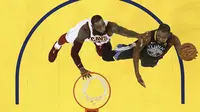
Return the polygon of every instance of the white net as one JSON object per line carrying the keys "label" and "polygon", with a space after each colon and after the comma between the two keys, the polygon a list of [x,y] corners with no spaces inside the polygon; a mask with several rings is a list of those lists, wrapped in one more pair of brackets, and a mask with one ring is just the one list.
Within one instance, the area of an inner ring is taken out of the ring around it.
{"label": "white net", "polygon": [[[108,87],[107,82],[101,77],[97,75],[95,76],[93,76],[89,79],[84,82],[83,89],[82,89],[84,96],[87,100],[88,101],[92,103],[93,103],[93,105],[97,104],[95,103],[101,100],[105,100],[107,96],[108,91],[107,93]],[[87,91],[88,87],[92,80],[99,80],[101,83],[104,90],[102,94],[98,96],[91,96],[87,94]]]}
{"label": "white net", "polygon": [[109,98],[110,94],[110,88],[108,83],[106,79],[100,75],[96,74],[92,74],[92,75],[93,76],[86,80],[84,80],[81,78],[80,77],[76,84],[74,88],[74,94],[77,102],[83,107],[93,109],[98,108],[105,104]]}

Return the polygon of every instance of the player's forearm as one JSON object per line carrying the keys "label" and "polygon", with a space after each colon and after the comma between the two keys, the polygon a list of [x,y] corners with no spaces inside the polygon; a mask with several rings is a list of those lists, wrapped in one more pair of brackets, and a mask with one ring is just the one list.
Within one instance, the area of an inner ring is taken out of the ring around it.
{"label": "player's forearm", "polygon": [[124,36],[129,37],[133,37],[137,38],[136,35],[137,37],[138,33],[134,31],[130,30],[127,29],[121,26],[116,23],[112,22],[109,22],[109,25],[111,28],[112,29],[111,32],[114,33]]}
{"label": "player's forearm", "polygon": [[81,61],[80,57],[77,53],[73,53],[72,51],[71,55],[73,60],[75,64],[79,69],[83,67],[83,65]]}
{"label": "player's forearm", "polygon": [[180,51],[181,43],[177,36],[173,35],[172,38],[173,36],[173,40],[172,41],[174,45],[176,50],[177,50],[177,51],[180,56]]}
{"label": "player's forearm", "polygon": [[135,72],[136,77],[140,76],[139,75],[139,56],[134,56],[133,59],[133,61]]}
{"label": "player's forearm", "polygon": [[138,44],[135,49],[133,51],[133,61],[135,72],[135,74],[137,78],[140,77],[139,68],[139,62],[140,54]]}
{"label": "player's forearm", "polygon": [[138,33],[134,31],[130,30],[127,29],[119,26],[117,33],[124,36],[129,37],[133,37],[137,38]]}
{"label": "player's forearm", "polygon": [[79,53],[80,50],[82,46],[82,44],[76,41],[75,41],[73,46],[71,50],[71,56],[74,62],[79,69],[83,67],[83,65],[80,58]]}

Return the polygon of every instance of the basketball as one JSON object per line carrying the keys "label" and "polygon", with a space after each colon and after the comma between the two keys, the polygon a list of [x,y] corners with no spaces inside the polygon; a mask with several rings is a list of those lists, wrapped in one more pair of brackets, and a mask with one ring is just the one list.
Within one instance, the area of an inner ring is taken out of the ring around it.
{"label": "basketball", "polygon": [[183,60],[188,61],[190,61],[196,58],[197,56],[197,52],[198,54],[196,47],[191,43],[185,43],[181,45],[180,50],[180,56]]}

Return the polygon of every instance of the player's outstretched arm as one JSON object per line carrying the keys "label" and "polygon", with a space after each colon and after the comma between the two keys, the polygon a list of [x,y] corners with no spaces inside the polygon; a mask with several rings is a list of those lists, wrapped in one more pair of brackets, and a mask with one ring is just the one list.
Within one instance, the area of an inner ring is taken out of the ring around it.
{"label": "player's outstretched arm", "polygon": [[146,86],[139,72],[139,65],[140,53],[146,44],[147,45],[149,43],[151,38],[150,37],[148,32],[140,35],[137,36],[140,37],[137,43],[136,42],[136,46],[133,51],[133,61],[135,72],[136,77],[139,83],[144,87],[146,87]]}
{"label": "player's outstretched arm", "polygon": [[[177,51],[179,55],[181,58],[182,59],[185,61],[190,61],[194,59],[196,59],[198,51],[196,50],[195,46],[190,43],[185,43],[181,45],[181,43],[177,36],[173,35],[172,43]],[[184,48],[185,44],[188,49],[185,51]]]}
{"label": "player's outstretched arm", "polygon": [[180,51],[181,43],[177,36],[173,35],[172,36],[172,43],[177,51],[178,51],[179,57],[180,55]]}
{"label": "player's outstretched arm", "polygon": [[71,50],[71,56],[74,62],[79,69],[81,73],[82,77],[83,75],[83,80],[84,78],[88,78],[92,76],[90,75],[88,70],[85,69],[82,63],[79,55],[79,51],[80,51],[84,42],[87,37],[88,39],[89,33],[88,34],[87,30],[85,30],[84,25],[79,31],[78,36],[75,40],[73,44],[73,46]]}
{"label": "player's outstretched arm", "polygon": [[127,29],[123,27],[118,25],[118,24],[113,22],[109,22],[108,25],[108,26],[110,30],[108,30],[108,32],[113,33],[114,33],[124,36],[128,37],[132,37],[137,38],[136,35],[137,37],[138,33],[134,31],[130,30]]}

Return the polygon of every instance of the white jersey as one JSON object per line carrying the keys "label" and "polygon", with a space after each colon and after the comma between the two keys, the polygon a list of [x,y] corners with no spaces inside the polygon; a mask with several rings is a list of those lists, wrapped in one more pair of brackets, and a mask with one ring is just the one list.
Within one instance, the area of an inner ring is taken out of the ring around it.
{"label": "white jersey", "polygon": [[[101,36],[99,35],[93,35],[93,32],[92,25],[91,21],[88,21],[88,23],[90,31],[90,38],[88,38],[99,46],[101,46],[101,45],[106,43],[109,42],[109,41],[111,37],[106,34]],[[105,21],[104,19],[104,21],[107,27],[108,21]]]}
{"label": "white jersey", "polygon": [[[76,38],[77,38],[78,34],[78,33],[80,29],[84,24],[88,23],[88,24],[90,31],[90,38],[85,40],[89,40],[93,42],[97,45],[100,46],[108,42],[109,42],[111,37],[106,34],[101,36],[99,35],[93,35],[93,31],[92,26],[91,19],[87,19],[85,20],[84,20],[80,22],[74,27],[69,30],[69,32],[67,32],[66,38],[67,42],[72,43],[73,43]],[[104,19],[104,21],[107,27],[108,21],[105,21]]]}

